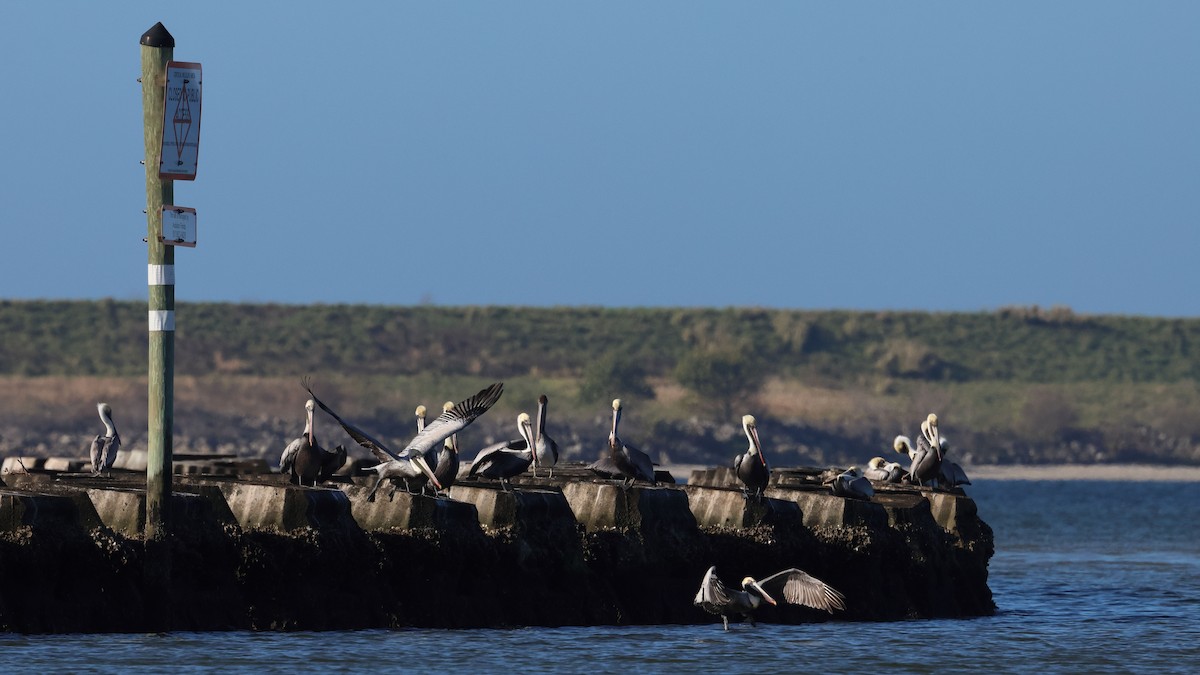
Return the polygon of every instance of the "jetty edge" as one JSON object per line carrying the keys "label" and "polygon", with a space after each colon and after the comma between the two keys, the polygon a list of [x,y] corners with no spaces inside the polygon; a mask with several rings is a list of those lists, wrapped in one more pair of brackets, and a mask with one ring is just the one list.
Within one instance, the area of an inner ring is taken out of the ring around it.
{"label": "jetty edge", "polygon": [[234,460],[178,461],[170,505],[176,526],[161,543],[145,539],[145,480],[132,456],[127,469],[103,480],[70,470],[28,466],[0,477],[0,570],[0,630],[27,633],[134,632],[238,630],[319,630],[713,623],[718,620],[690,603],[705,572],[713,564],[727,582],[798,566],[846,595],[846,611],[832,614],[797,606],[766,607],[755,617],[762,622],[870,621],[987,616],[996,610],[987,581],[993,534],[963,491],[879,485],[871,502],[834,497],[822,483],[829,470],[811,468],[775,469],[763,500],[746,499],[728,467],[693,471],[686,486],[660,470],[658,486],[639,483],[625,491],[616,481],[598,479],[581,464],[559,464],[552,479],[522,475],[511,493],[491,482],[462,480],[442,499],[381,488],[374,503],[364,501],[373,477],[339,476],[322,487],[294,487],[259,462]]}

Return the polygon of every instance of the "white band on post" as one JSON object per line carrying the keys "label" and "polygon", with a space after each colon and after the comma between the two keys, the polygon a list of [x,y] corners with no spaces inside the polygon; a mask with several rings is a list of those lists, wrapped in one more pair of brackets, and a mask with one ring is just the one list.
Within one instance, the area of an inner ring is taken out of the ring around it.
{"label": "white band on post", "polygon": [[175,325],[174,310],[149,310],[149,332],[175,331]]}
{"label": "white band on post", "polygon": [[175,274],[174,265],[164,265],[148,264],[148,285],[153,286],[171,286],[175,285]]}

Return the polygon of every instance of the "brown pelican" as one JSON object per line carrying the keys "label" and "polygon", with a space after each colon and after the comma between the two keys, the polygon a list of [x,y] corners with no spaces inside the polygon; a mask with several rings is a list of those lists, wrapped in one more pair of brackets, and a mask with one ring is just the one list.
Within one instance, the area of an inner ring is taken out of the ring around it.
{"label": "brown pelican", "polygon": [[874,495],[874,489],[869,480],[863,477],[858,471],[857,467],[851,467],[830,481],[833,494],[841,497],[865,500],[870,500]]}
{"label": "brown pelican", "polygon": [[280,460],[280,473],[290,475],[289,483],[313,487],[316,482],[327,453],[318,445],[314,430],[314,400],[310,399],[305,403],[306,415],[305,429],[302,436],[295,439],[285,447]]}
{"label": "brown pelican", "polygon": [[534,463],[533,474],[537,478],[537,469],[543,467],[548,469],[548,477],[553,478],[553,468],[559,459],[559,451],[557,443],[545,433],[546,415],[548,400],[547,395],[543,394],[538,398],[538,408],[534,441]]}
{"label": "brown pelican", "polygon": [[656,486],[656,479],[653,464],[647,454],[630,445],[623,443],[618,435],[618,427],[622,408],[620,399],[614,399],[612,403],[613,413],[612,428],[609,437],[609,447],[611,460],[624,478],[623,482],[627,487],[632,485],[635,480],[644,480]]}
{"label": "brown pelican", "polygon": [[[441,451],[435,459],[434,468],[434,476],[444,489],[451,487],[456,481],[460,465],[458,453],[459,448],[457,433],[453,433],[444,440]],[[454,401],[447,401],[443,406],[443,413],[448,412],[453,409]]]}
{"label": "brown pelican", "polygon": [[755,418],[748,414],[743,416],[742,421],[744,431],[749,441],[749,446],[746,452],[735,457],[733,467],[737,476],[746,486],[747,494],[754,494],[760,498],[768,483],[770,475],[770,469],[762,453]]}
{"label": "brown pelican", "polygon": [[752,626],[756,625],[753,613],[764,601],[776,606],[775,596],[781,597],[784,601],[830,612],[844,609],[844,596],[832,587],[799,569],[793,568],[776,573],[760,581],[747,577],[742,579],[742,591],[729,591],[716,575],[716,566],[709,568],[694,599],[694,604],[708,612],[722,616],[725,631],[728,629],[730,615],[740,614],[750,621]]}
{"label": "brown pelican", "polygon": [[384,480],[403,481],[409,490],[408,480],[423,479],[432,480],[436,489],[441,486],[423,455],[453,434],[460,431],[493,406],[503,392],[503,383],[495,383],[444,412],[416,435],[400,453],[396,453],[355,426],[345,421],[315,396],[308,384],[303,383],[318,407],[333,417],[355,441],[371,452],[381,463],[371,468],[379,475],[367,499],[373,502],[376,491]]}
{"label": "brown pelican", "polygon": [[121,441],[112,418],[112,411],[109,404],[102,402],[97,404],[97,410],[105,428],[105,434],[96,436],[91,445],[90,454],[93,476],[98,476],[104,471],[110,470],[114,463],[121,445]]}
{"label": "brown pelican", "polygon": [[940,436],[937,426],[938,421],[936,414],[930,413],[921,425],[922,436],[918,440],[916,448],[910,451],[911,465],[909,471],[911,478],[921,485],[930,484],[936,487],[938,473],[942,459],[942,452],[940,444]]}
{"label": "brown pelican", "polygon": [[944,455],[949,451],[948,440],[942,435],[940,442],[943,458],[940,467],[938,478],[940,484],[946,487],[955,487],[959,485],[970,485],[971,483],[965,472],[959,464],[946,460]]}
{"label": "brown pelican", "polygon": [[344,466],[347,460],[347,452],[345,446],[338,444],[332,452],[322,450],[322,460],[316,480],[318,482],[323,482],[331,479],[336,473],[340,469]]}
{"label": "brown pelican", "polygon": [[536,448],[536,444],[532,442],[534,433],[529,414],[521,412],[517,419],[518,430],[521,438],[488,446],[478,453],[469,470],[469,477],[481,476],[500,480],[502,489],[509,490],[508,479],[525,472],[533,462],[533,452],[530,448]]}
{"label": "brown pelican", "polygon": [[869,461],[868,466],[863,472],[863,476],[871,481],[887,483],[899,483],[903,477],[907,475],[900,464],[895,462],[888,462],[882,457],[874,457]]}

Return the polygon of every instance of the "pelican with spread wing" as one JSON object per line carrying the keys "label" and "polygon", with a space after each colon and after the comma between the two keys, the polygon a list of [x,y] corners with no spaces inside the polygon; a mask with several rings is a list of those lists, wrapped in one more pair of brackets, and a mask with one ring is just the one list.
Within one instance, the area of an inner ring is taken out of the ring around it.
{"label": "pelican with spread wing", "polygon": [[715,566],[708,568],[693,603],[708,612],[722,616],[724,629],[728,630],[730,615],[741,614],[754,626],[753,612],[764,602],[774,605],[778,604],[777,597],[785,602],[827,611],[844,610],[844,596],[832,587],[799,569],[793,568],[776,573],[760,581],[746,576],[742,581],[742,591],[731,591],[718,579]]}

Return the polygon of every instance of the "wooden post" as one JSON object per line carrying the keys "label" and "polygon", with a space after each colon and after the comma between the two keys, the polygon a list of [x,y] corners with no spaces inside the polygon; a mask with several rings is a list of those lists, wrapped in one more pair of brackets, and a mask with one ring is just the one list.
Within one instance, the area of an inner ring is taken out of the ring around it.
{"label": "wooden post", "polygon": [[149,354],[148,371],[148,445],[145,537],[149,540],[163,538],[169,526],[168,508],[171,494],[173,439],[174,296],[174,247],[165,245],[160,239],[162,205],[173,203],[173,181],[159,178],[164,119],[166,64],[173,57],[174,39],[160,21],[141,36],[141,74],[143,109],[147,206]]}

